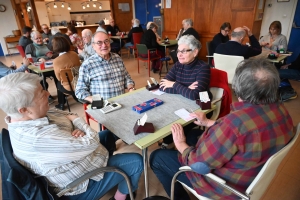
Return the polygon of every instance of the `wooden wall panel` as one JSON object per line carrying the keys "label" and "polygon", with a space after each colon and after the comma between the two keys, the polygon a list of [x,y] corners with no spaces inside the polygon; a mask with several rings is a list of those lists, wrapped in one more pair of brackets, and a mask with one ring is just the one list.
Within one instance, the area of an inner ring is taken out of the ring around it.
{"label": "wooden wall panel", "polygon": [[164,11],[163,20],[164,18],[164,31],[171,32],[178,32],[179,30],[180,25],[182,20],[178,20],[178,16],[177,3],[174,3],[174,1],[172,1],[172,8],[165,8]]}
{"label": "wooden wall panel", "polygon": [[209,26],[210,28],[210,18],[211,14],[210,13],[211,3],[207,3],[207,0],[197,0],[194,8],[197,12],[194,13],[194,27],[198,32],[199,33],[209,33],[210,31]]}
{"label": "wooden wall panel", "polygon": [[247,0],[231,0],[231,9],[236,10],[244,10],[253,9],[255,6],[256,1],[250,0],[251,1]]}
{"label": "wooden wall panel", "polygon": [[212,6],[211,7],[211,15],[210,20],[211,18],[210,27],[210,33],[214,33],[214,35],[220,32],[220,26],[225,22],[231,22],[232,15],[231,10],[232,9],[228,6],[228,2],[223,0],[216,0],[211,2]]}
{"label": "wooden wall panel", "polygon": [[[129,31],[132,26],[131,21],[133,18],[133,11],[132,0],[111,0],[112,9],[110,10],[113,10],[113,17],[115,21],[115,24],[117,24],[121,31]],[[130,11],[128,12],[123,12],[119,9],[118,8],[118,4],[120,3],[129,3]]]}

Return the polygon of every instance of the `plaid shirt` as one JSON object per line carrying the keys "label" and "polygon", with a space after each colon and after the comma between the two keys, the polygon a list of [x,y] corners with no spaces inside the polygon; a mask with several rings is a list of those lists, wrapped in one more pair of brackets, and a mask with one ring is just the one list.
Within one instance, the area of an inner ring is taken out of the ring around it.
{"label": "plaid shirt", "polygon": [[[293,122],[285,107],[281,104],[277,103],[266,105],[254,105],[249,103],[237,102],[232,104],[232,112],[220,119],[203,134],[197,143],[195,147],[190,147],[185,150],[182,155],[179,155],[179,160],[182,165],[190,165],[196,162],[205,162],[211,168],[213,173],[224,179],[229,184],[240,191],[245,191],[263,166],[266,160],[286,145],[293,136]],[[236,199],[237,196],[222,188],[196,173],[187,173],[188,178],[197,192],[201,195],[214,199]]]}
{"label": "plaid shirt", "polygon": [[105,60],[97,54],[95,54],[88,59],[89,60],[84,61],[80,68],[78,80],[75,93],[78,99],[84,99],[89,96],[100,94],[103,99],[108,99],[125,93],[125,89],[130,84],[134,85],[134,83],[125,67],[123,62],[119,55],[110,52],[110,56],[109,60]]}

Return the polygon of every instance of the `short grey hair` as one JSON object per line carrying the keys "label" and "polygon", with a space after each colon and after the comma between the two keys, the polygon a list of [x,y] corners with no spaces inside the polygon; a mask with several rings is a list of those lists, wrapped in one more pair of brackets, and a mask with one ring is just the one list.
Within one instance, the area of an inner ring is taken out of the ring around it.
{"label": "short grey hair", "polygon": [[102,31],[98,31],[96,32],[92,35],[92,37],[91,42],[94,43],[94,39],[95,35],[99,33],[103,33],[107,35],[108,36],[107,32]]}
{"label": "short grey hair", "polygon": [[150,21],[149,21],[146,26],[147,31],[150,27],[150,24],[154,22]]}
{"label": "short grey hair", "polygon": [[82,31],[82,35],[84,33],[89,36],[93,36],[93,34],[91,30],[89,29],[85,29]]}
{"label": "short grey hair", "polygon": [[42,34],[38,31],[32,31],[30,35],[31,39],[34,40],[36,36],[36,35],[40,35]]}
{"label": "short grey hair", "polygon": [[133,19],[133,23],[135,27],[138,27],[140,24],[140,20],[136,19]]}
{"label": "short grey hair", "polygon": [[178,45],[184,44],[188,45],[190,49],[194,50],[196,49],[200,50],[202,47],[202,46],[199,40],[198,40],[192,35],[185,35],[181,37],[180,38],[178,42]]}
{"label": "short grey hair", "polygon": [[241,62],[238,66],[235,72],[234,79],[233,77],[232,87],[238,97],[242,99],[243,101],[248,102],[252,104],[269,104],[278,102],[279,98],[278,97],[278,90],[280,83],[279,73],[275,67],[268,60],[264,59],[249,59]]}
{"label": "short grey hair", "polygon": [[242,30],[238,32],[232,31],[231,36],[231,37],[236,38],[240,38],[245,36],[246,32],[243,30]]}
{"label": "short grey hair", "polygon": [[158,29],[158,27],[156,23],[152,22],[151,24],[150,22],[149,29],[153,29],[154,28]]}
{"label": "short grey hair", "polygon": [[193,26],[193,20],[189,18],[188,19],[184,19],[183,22],[184,23],[189,24],[187,25]]}
{"label": "short grey hair", "polygon": [[56,27],[52,27],[51,30],[51,34],[54,35],[59,32],[62,32]]}
{"label": "short grey hair", "polygon": [[104,20],[100,20],[99,22],[99,26],[101,26],[105,25],[105,21]]}
{"label": "short grey hair", "polygon": [[16,119],[23,117],[19,112],[19,109],[31,106],[34,98],[35,92],[38,87],[40,83],[41,79],[38,75],[30,73],[22,73],[18,73],[10,74],[0,79],[0,108],[9,116]]}

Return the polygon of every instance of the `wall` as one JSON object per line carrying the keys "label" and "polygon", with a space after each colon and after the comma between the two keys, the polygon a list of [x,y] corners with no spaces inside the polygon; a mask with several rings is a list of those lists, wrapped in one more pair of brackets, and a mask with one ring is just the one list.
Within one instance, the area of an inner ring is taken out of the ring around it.
{"label": "wall", "polygon": [[[0,33],[0,39],[2,48],[5,55],[8,53],[6,47],[4,39],[5,36],[9,35],[13,35],[12,30],[14,30],[18,29],[18,28],[15,17],[14,12],[12,8],[11,2],[7,0],[0,0],[0,4],[2,4],[6,6],[6,11],[4,12],[0,12],[0,26],[1,24]],[[19,52],[15,49],[11,49],[11,53],[17,53]]]}
{"label": "wall", "polygon": [[[117,24],[121,31],[129,31],[132,26],[131,21],[133,18],[133,4],[132,0],[111,0],[112,9],[114,17],[115,23]],[[129,3],[129,5],[130,11],[126,12],[122,12],[119,8],[119,3]]]}
{"label": "wall", "polygon": [[295,11],[297,3],[297,0],[291,0],[288,2],[277,2],[277,0],[266,0],[265,6],[264,15],[261,28],[260,35],[261,36],[268,34],[269,30],[269,26],[273,21],[277,20],[281,22],[282,24],[282,34],[286,36],[288,41],[289,39],[290,33],[294,16]]}

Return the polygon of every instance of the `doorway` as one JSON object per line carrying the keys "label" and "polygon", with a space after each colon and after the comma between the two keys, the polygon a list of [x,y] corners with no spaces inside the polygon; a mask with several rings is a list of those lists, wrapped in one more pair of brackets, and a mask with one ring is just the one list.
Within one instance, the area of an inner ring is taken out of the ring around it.
{"label": "doorway", "polygon": [[300,35],[300,3],[298,0],[294,17],[293,24],[289,40],[288,46],[288,50],[294,53],[288,58],[287,63],[289,63],[295,60],[300,53],[300,39],[299,41]]}

